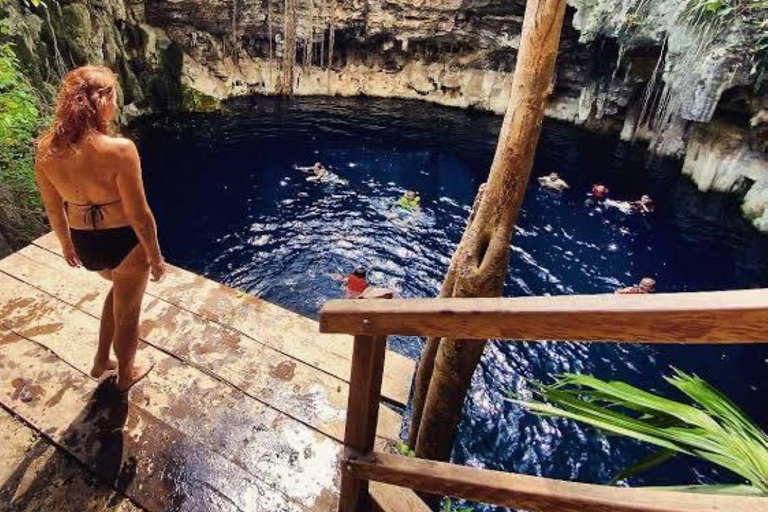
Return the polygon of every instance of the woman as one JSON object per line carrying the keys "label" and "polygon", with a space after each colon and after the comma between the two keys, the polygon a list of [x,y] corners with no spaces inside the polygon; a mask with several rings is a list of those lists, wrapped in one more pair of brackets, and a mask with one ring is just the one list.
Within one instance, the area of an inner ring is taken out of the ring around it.
{"label": "woman", "polygon": [[[134,362],[138,341],[139,314],[149,275],[157,282],[167,270],[158,243],[155,220],[145,198],[138,152],[132,141],[109,135],[109,127],[117,109],[115,76],[108,68],[87,66],[76,69],[65,76],[57,99],[53,121],[38,143],[35,171],[48,219],[61,245],[67,263],[73,267],[85,266],[113,283],[103,307],[98,347],[91,372],[91,377],[100,378],[117,368],[117,386],[120,391],[127,391],[149,373],[152,367],[135,367]],[[117,357],[117,364],[109,358],[112,346]]]}

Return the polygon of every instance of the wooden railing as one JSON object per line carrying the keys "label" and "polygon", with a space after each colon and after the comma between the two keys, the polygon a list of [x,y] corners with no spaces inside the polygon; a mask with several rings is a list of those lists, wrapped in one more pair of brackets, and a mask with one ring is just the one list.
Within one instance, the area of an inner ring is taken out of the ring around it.
{"label": "wooden railing", "polygon": [[593,485],[478,469],[382,453],[373,452],[387,335],[448,336],[461,339],[554,340],[600,342],[716,344],[721,343],[768,343],[768,289],[754,290],[636,296],[613,295],[480,299],[344,300],[327,302],[321,313],[320,330],[326,333],[347,333],[355,335],[345,438],[346,458],[343,465],[339,511],[344,512],[367,512],[372,507],[367,482],[376,481],[425,492],[541,512],[768,512],[768,498],[697,494]]}

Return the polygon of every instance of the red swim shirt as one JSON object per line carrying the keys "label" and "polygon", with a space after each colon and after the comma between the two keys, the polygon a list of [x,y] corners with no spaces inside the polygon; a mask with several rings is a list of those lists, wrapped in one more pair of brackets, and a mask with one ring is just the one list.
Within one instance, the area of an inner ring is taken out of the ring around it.
{"label": "red swim shirt", "polygon": [[346,285],[348,292],[356,294],[362,293],[368,286],[368,284],[365,278],[361,278],[353,274],[348,277]]}

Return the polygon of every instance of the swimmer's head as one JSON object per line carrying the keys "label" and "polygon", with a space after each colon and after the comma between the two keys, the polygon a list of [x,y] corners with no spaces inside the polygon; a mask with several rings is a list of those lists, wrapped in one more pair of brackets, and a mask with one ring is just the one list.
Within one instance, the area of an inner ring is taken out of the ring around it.
{"label": "swimmer's head", "polygon": [[560,179],[559,178],[559,174],[556,172],[552,172],[551,174],[550,172],[549,179],[553,181]]}
{"label": "swimmer's head", "polygon": [[415,199],[417,195],[415,191],[407,190],[406,193],[406,197],[410,200],[411,200]]}
{"label": "swimmer's head", "polygon": [[322,169],[323,167],[323,165],[319,162],[315,162],[313,168],[313,169],[318,170]]}
{"label": "swimmer's head", "polygon": [[651,203],[652,201],[652,199],[647,195],[643,195],[641,198],[641,202],[645,204]]}
{"label": "swimmer's head", "polygon": [[647,293],[651,293],[655,290],[656,282],[653,278],[645,277],[639,282],[639,287],[643,292]]}
{"label": "swimmer's head", "polygon": [[367,271],[364,267],[360,267],[355,269],[351,274],[359,278],[365,279],[367,275]]}

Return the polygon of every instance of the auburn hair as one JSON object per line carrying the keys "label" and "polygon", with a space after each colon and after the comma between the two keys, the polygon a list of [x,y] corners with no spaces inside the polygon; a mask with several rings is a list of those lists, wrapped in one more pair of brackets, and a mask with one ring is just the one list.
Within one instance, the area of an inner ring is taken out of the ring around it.
{"label": "auburn hair", "polygon": [[38,144],[39,156],[44,157],[68,149],[79,142],[93,130],[108,135],[110,121],[104,113],[114,99],[117,77],[110,69],[100,66],[84,66],[70,71],[64,78],[56,100],[52,123],[39,139]]}

